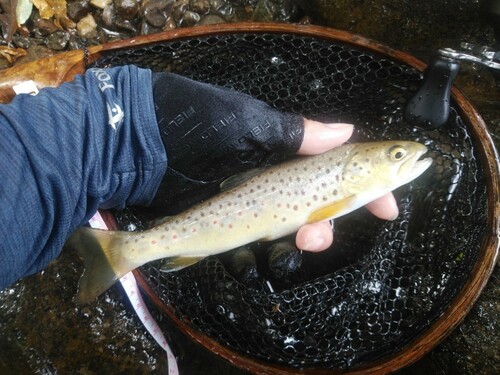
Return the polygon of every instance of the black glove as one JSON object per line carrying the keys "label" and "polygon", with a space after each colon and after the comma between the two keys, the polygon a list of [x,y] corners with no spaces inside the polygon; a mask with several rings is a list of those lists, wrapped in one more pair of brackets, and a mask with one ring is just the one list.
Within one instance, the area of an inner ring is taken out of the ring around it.
{"label": "black glove", "polygon": [[170,214],[177,212],[198,201],[216,193],[221,182],[228,177],[242,171],[279,162],[297,151],[303,141],[303,118],[299,115],[281,112],[258,100],[247,95],[224,88],[198,82],[171,73],[153,73],[153,92],[157,119],[168,160],[167,171],[151,206],[169,210]]}

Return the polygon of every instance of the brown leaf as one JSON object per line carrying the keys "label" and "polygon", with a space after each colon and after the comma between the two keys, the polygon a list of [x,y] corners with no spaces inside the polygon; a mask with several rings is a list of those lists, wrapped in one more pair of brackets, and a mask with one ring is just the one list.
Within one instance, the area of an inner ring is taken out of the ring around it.
{"label": "brown leaf", "polygon": [[25,50],[21,48],[12,48],[5,46],[0,46],[0,57],[4,58],[5,59],[11,64],[16,60],[21,57],[26,55],[27,54],[26,50]]}
{"label": "brown leaf", "polygon": [[54,24],[59,28],[73,28],[77,25],[67,16],[67,5],[66,0],[32,0],[33,5],[39,10],[40,17],[45,19],[49,19],[54,18]]}

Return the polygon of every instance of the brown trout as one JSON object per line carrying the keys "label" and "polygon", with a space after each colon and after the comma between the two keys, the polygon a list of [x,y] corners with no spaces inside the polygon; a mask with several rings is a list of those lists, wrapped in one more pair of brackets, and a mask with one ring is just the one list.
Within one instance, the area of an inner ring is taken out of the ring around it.
{"label": "brown trout", "polygon": [[207,256],[227,251],[255,241],[273,240],[290,234],[298,230],[300,225],[338,218],[409,182],[424,172],[433,163],[430,158],[420,159],[427,149],[423,144],[405,141],[386,141],[369,143],[347,144],[319,155],[303,157],[271,167],[212,198],[198,204],[176,216],[165,218],[161,224],[142,232],[105,231],[80,227],[69,239],[69,244],[78,250],[84,261],[86,269],[80,283],[78,299],[82,303],[91,300],[102,293],[121,277],[130,271],[148,262],[168,257],[165,268],[176,270],[192,264]]}

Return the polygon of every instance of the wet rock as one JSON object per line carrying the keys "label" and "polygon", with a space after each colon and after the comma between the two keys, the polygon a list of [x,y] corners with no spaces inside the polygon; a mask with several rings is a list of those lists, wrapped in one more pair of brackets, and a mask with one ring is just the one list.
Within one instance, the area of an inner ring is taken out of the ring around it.
{"label": "wet rock", "polygon": [[140,2],[137,0],[114,0],[114,6],[115,4],[117,14],[124,20],[130,20],[134,19],[137,15],[140,8]]}
{"label": "wet rock", "polygon": [[254,12],[252,16],[252,20],[257,21],[263,22],[278,21],[286,22],[291,20],[297,13],[298,9],[295,0],[259,0],[255,8]]}
{"label": "wet rock", "polygon": [[179,24],[181,24],[184,17],[184,15],[187,10],[189,5],[187,1],[183,1],[178,3],[177,2],[175,6],[174,7],[172,15],[173,15],[173,19]]}
{"label": "wet rock", "polygon": [[224,4],[217,9],[217,14],[221,16],[227,20],[231,18],[234,14],[234,9],[232,5],[228,3],[227,3],[225,4]]}
{"label": "wet rock", "polygon": [[187,10],[185,13],[181,23],[182,26],[188,27],[196,25],[199,21],[200,20],[200,16],[199,14],[192,11]]}
{"label": "wet rock", "polygon": [[171,17],[169,18],[168,18],[165,24],[162,29],[164,31],[172,30],[176,28],[177,26],[176,22],[174,21],[172,17]]}
{"label": "wet rock", "polygon": [[200,25],[207,25],[224,23],[226,22],[223,18],[217,15],[214,15],[211,14],[201,17],[199,24]]}
{"label": "wet rock", "polygon": [[210,8],[211,8],[211,12],[214,13],[223,5],[225,4],[225,1],[223,0],[209,0]]}
{"label": "wet rock", "polygon": [[141,23],[140,35],[147,35],[155,33],[160,32],[162,29],[152,26],[150,23],[145,20]]}
{"label": "wet rock", "polygon": [[79,36],[83,38],[89,38],[96,37],[97,35],[96,29],[97,25],[95,20],[92,14],[88,14],[88,15],[82,18],[77,24],[77,31]]}
{"label": "wet rock", "polygon": [[134,23],[130,20],[125,19],[121,19],[119,16],[115,21],[115,24],[118,29],[120,29],[131,32],[131,33],[136,34],[137,32],[137,28]]}
{"label": "wet rock", "polygon": [[79,36],[75,34],[70,34],[70,37],[68,43],[68,49],[73,50],[77,49],[81,49],[85,47],[85,44]]}
{"label": "wet rock", "polygon": [[53,50],[59,51],[64,50],[68,43],[70,37],[68,32],[62,30],[58,30],[49,35],[47,39],[47,47]]}
{"label": "wet rock", "polygon": [[90,0],[90,4],[99,9],[105,9],[105,7],[109,5],[114,0]]}
{"label": "wet rock", "polygon": [[86,15],[88,14],[91,9],[89,0],[73,0],[75,1],[71,1],[67,2],[67,11],[68,17],[72,19],[73,21],[77,22]]}
{"label": "wet rock", "polygon": [[100,18],[104,26],[111,29],[114,29],[114,27],[116,15],[115,7],[113,3],[112,3],[106,7],[103,11]]}
{"label": "wet rock", "polygon": [[17,35],[15,36],[14,36],[12,41],[15,47],[20,48],[26,49],[33,45],[34,43],[33,39],[31,38],[30,38]]}
{"label": "wet rock", "polygon": [[[156,28],[160,28],[164,26],[173,9],[174,5],[174,0],[149,0],[143,4],[142,12],[145,18],[150,25]],[[149,34],[149,32],[146,33]]]}
{"label": "wet rock", "polygon": [[207,14],[210,10],[210,4],[209,0],[191,0],[189,4],[189,6],[192,11],[197,13],[201,16]]}

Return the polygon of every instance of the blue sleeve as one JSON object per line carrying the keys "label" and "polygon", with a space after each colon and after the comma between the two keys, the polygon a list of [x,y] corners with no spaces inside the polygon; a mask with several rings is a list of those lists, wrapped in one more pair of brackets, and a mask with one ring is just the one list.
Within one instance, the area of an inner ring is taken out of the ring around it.
{"label": "blue sleeve", "polygon": [[93,69],[56,89],[48,88],[41,90],[37,96],[19,95],[9,105],[0,105],[0,166],[2,174],[0,185],[0,290],[22,277],[38,272],[59,255],[65,241],[75,228],[86,223],[98,208],[122,207],[126,205],[146,205],[150,203],[166,170],[166,155],[156,122],[150,71],[131,66],[110,69]]}

